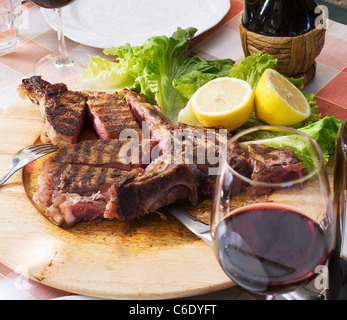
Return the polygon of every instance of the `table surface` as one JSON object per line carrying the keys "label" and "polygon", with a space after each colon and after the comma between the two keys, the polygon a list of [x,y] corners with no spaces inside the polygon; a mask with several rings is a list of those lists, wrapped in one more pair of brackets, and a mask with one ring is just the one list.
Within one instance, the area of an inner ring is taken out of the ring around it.
{"label": "table surface", "polygon": [[[23,23],[20,32],[20,44],[13,52],[0,56],[0,113],[5,110],[19,100],[16,88],[23,78],[31,76],[34,63],[40,58],[57,50],[57,36],[55,31],[44,21],[39,8],[27,2],[23,2]],[[316,95],[319,110],[323,117],[327,115],[334,115],[341,120],[347,116],[347,25],[329,20],[324,47],[317,59],[317,72],[315,78],[305,86],[305,91]],[[243,0],[231,0],[231,9],[218,25],[194,39],[194,50],[198,55],[208,58],[231,58],[237,62],[244,57],[240,40],[238,22],[243,9]],[[66,292],[51,288],[27,278],[20,270],[13,270],[0,263],[0,300],[44,300],[62,297],[75,297],[73,293]],[[196,297],[189,297],[189,299],[227,299],[231,300],[250,299],[259,299],[260,297],[250,294],[236,286],[229,289],[207,295]],[[66,38],[68,51],[82,53],[92,56],[101,55],[103,50],[79,44]]]}

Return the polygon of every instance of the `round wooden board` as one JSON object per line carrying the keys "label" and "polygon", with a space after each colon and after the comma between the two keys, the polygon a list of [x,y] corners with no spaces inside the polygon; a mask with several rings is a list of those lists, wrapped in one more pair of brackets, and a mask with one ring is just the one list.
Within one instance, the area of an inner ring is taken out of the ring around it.
{"label": "round wooden board", "polygon": [[[0,188],[0,261],[13,270],[26,270],[31,278],[49,286],[74,293],[112,299],[165,299],[185,297],[212,292],[235,285],[223,272],[214,255],[212,248],[193,235],[171,216],[166,214],[166,219],[154,213],[136,221],[122,223],[115,221],[103,221],[99,223],[81,223],[66,231],[54,225],[38,212],[30,199],[34,181],[41,165],[39,160],[17,173]],[[1,124],[0,131],[0,174],[5,174],[13,156],[20,149],[35,142],[40,135],[42,124],[38,107],[27,101],[19,101],[0,115]],[[198,211],[204,213],[205,207],[200,207]]]}

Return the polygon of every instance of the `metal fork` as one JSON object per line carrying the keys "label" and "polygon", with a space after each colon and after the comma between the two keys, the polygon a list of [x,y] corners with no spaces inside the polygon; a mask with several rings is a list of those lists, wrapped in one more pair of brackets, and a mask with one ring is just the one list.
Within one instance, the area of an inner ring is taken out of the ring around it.
{"label": "metal fork", "polygon": [[58,147],[56,145],[49,143],[45,144],[38,144],[29,146],[24,148],[17,152],[13,158],[8,171],[4,177],[0,181],[0,186],[6,182],[14,173],[28,164],[41,157],[50,153],[57,151]]}

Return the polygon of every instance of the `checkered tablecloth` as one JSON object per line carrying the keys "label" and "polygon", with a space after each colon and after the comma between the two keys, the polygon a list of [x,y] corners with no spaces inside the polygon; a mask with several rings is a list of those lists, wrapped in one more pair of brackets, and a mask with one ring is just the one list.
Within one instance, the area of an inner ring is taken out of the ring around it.
{"label": "checkered tablecloth", "polygon": [[[34,63],[40,58],[49,53],[57,51],[57,33],[44,21],[39,8],[25,1],[22,6],[25,20],[20,31],[20,44],[13,52],[0,56],[0,113],[19,100],[16,88],[23,78],[31,75]],[[322,52],[317,59],[317,73],[314,79],[305,87],[305,91],[316,94],[318,106],[322,116],[333,115],[340,119],[347,117],[347,26],[333,21],[329,20],[328,29],[326,35],[326,42]],[[231,0],[231,9],[220,23],[194,40],[194,50],[203,57],[218,58],[231,58],[238,61],[244,57],[241,45],[238,22],[243,8],[243,0]],[[11,299],[23,300],[28,299],[49,299],[66,296],[73,294],[48,287],[37,282],[29,279],[19,270],[13,270],[0,263],[0,300]],[[236,287],[203,297],[217,299],[257,299]],[[67,50],[85,53],[91,56],[102,55],[102,50],[80,44],[67,39]]]}

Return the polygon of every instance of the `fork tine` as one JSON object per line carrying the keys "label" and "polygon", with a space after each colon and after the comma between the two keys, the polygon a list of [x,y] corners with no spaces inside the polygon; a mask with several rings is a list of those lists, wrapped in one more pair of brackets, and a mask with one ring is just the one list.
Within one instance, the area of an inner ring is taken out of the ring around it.
{"label": "fork tine", "polygon": [[57,148],[47,147],[46,148],[42,148],[30,151],[33,153],[36,154],[49,153],[57,151]]}
{"label": "fork tine", "polygon": [[39,153],[43,151],[50,150],[54,150],[55,152],[58,148],[55,146],[51,144],[42,144],[40,145],[34,145],[27,148],[28,151],[32,153]]}
{"label": "fork tine", "polygon": [[44,144],[38,144],[32,145],[28,147],[27,148],[27,149],[32,151],[35,150],[42,148],[51,147],[57,148],[54,144],[48,143]]}

